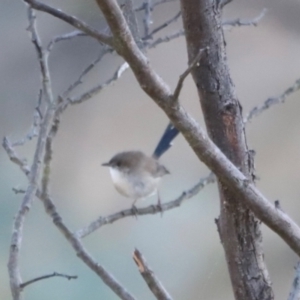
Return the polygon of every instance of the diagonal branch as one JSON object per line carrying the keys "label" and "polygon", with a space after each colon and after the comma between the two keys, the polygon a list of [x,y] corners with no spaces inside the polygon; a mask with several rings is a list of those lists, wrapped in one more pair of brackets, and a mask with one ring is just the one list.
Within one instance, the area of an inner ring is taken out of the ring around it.
{"label": "diagonal branch", "polygon": [[62,20],[76,28],[81,31],[103,43],[113,47],[113,41],[111,37],[102,33],[91,27],[84,22],[73,16],[71,16],[65,13],[60,10],[38,1],[34,0],[24,0],[24,2],[28,3],[31,7],[37,10],[45,12],[57,18]]}
{"label": "diagonal branch", "polygon": [[38,281],[51,278],[54,277],[61,277],[65,278],[69,280],[73,279],[77,279],[79,277],[77,276],[68,275],[64,274],[55,272],[54,273],[46,275],[40,276],[25,282],[20,285],[20,288],[23,289],[27,286]]}
{"label": "diagonal branch", "polygon": [[205,49],[200,49],[199,53],[196,56],[185,71],[184,72],[184,73],[180,75],[177,85],[174,92],[173,97],[174,101],[178,101],[179,96],[183,85],[183,83],[186,78],[195,66],[199,66],[200,64],[199,62],[204,51],[209,49],[207,48],[203,48]]}
{"label": "diagonal branch", "polygon": [[141,215],[154,214],[161,213],[166,211],[181,206],[182,202],[191,198],[200,192],[207,185],[216,181],[214,174],[210,173],[209,175],[201,179],[198,183],[188,190],[184,192],[178,197],[176,199],[160,205],[151,205],[147,207],[143,208],[138,208],[135,210],[131,209],[127,209],[110,215],[106,217],[100,217],[96,220],[92,222],[87,226],[77,231],[76,234],[77,237],[82,238],[92,233],[104,225],[111,224],[117,221],[126,217],[133,216]]}
{"label": "diagonal branch", "polygon": [[152,292],[157,300],[172,300],[172,298],[155,275],[148,265],[145,259],[138,249],[135,249],[133,256],[133,258],[138,267],[139,270],[142,276],[146,282],[149,288]]}
{"label": "diagonal branch", "polygon": [[143,36],[143,40],[152,39],[154,34],[156,34],[156,33],[170,25],[171,23],[176,22],[181,15],[181,11],[179,11],[175,16],[170,19],[166,21],[162,24],[154,29],[150,32],[144,37]]}
{"label": "diagonal branch", "polygon": [[19,257],[22,240],[24,221],[25,221],[25,217],[29,210],[33,201],[35,195],[38,189],[38,182],[41,172],[41,162],[43,154],[45,150],[45,139],[50,129],[54,113],[53,106],[53,101],[50,84],[50,78],[47,61],[47,57],[44,56],[44,52],[37,36],[35,25],[35,15],[31,8],[28,9],[29,29],[31,35],[32,41],[34,44],[39,58],[43,84],[43,92],[45,96],[47,106],[46,113],[42,122],[39,133],[35,152],[33,162],[30,169],[29,178],[29,184],[24,196],[20,207],[14,221],[9,256],[8,267],[11,289],[14,300],[17,300],[21,298],[20,291],[21,277],[19,267]]}
{"label": "diagonal branch", "polygon": [[53,221],[56,226],[61,232],[65,237],[75,251],[77,256],[93,271],[101,278],[106,285],[110,287],[112,291],[116,293],[122,300],[135,300],[135,298],[115,279],[113,275],[108,272],[105,268],[95,261],[95,259],[90,255],[81,242],[78,237],[71,232],[63,221],[62,217],[58,213],[55,206],[50,197],[42,197],[40,194],[40,197],[44,205],[46,211]]}
{"label": "diagonal branch", "polygon": [[106,82],[102,83],[82,94],[76,97],[71,97],[69,100],[70,104],[78,104],[88,100],[92,97],[98,93],[104,88],[109,85],[118,80],[121,76],[129,67],[129,66],[126,62],[119,66],[111,78],[109,78]]}
{"label": "diagonal branch", "polygon": [[276,104],[284,103],[287,97],[293,93],[297,92],[300,88],[300,79],[297,79],[294,84],[286,89],[280,96],[276,97],[269,98],[260,105],[255,107],[248,113],[244,119],[244,123],[250,122],[253,118],[260,115],[260,114]]}
{"label": "diagonal branch", "polygon": [[243,20],[239,18],[232,20],[223,21],[222,24],[224,26],[234,27],[247,26],[257,26],[259,22],[263,19],[267,12],[267,9],[263,9],[259,15],[255,18],[250,20]]}
{"label": "diagonal branch", "polygon": [[300,262],[298,262],[296,267],[295,268],[295,275],[291,289],[288,299],[289,300],[299,300],[300,298]]}

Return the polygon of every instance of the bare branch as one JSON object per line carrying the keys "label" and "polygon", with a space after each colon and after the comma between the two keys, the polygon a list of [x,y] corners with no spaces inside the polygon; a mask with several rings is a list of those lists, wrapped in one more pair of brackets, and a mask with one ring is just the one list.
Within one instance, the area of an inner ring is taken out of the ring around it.
{"label": "bare branch", "polygon": [[284,103],[287,97],[293,93],[297,92],[300,88],[300,79],[299,79],[295,81],[295,82],[292,86],[286,89],[280,96],[271,98],[268,98],[262,105],[254,107],[246,116],[244,119],[244,123],[250,122],[253,118],[259,115],[266,110],[273,106],[277,104]]}
{"label": "bare branch", "polygon": [[141,50],[143,47],[143,43],[140,37],[140,34],[137,20],[136,15],[136,13],[133,7],[133,0],[124,0],[123,11],[125,18],[132,34],[136,43]]}
{"label": "bare branch", "polygon": [[13,187],[12,189],[15,194],[25,194],[26,190],[18,187]]}
{"label": "bare branch", "polygon": [[43,198],[41,194],[39,196],[43,203],[46,211],[53,221],[56,226],[62,233],[71,245],[75,251],[78,257],[92,270],[102,279],[104,283],[110,287],[121,299],[126,300],[136,300],[107,270],[94,260],[94,258],[90,255],[81,242],[78,237],[71,232],[63,221],[61,216],[58,213],[55,206],[50,197]]}
{"label": "bare branch", "polygon": [[166,36],[162,38],[162,37],[159,38],[153,42],[148,44],[147,46],[149,49],[154,48],[158,45],[162,43],[165,43],[177,38],[178,38],[185,35],[183,34],[185,34],[183,29],[180,30],[176,32]]}
{"label": "bare branch", "polygon": [[154,29],[144,37],[143,36],[143,40],[152,39],[154,34],[165,28],[172,23],[177,21],[178,19],[181,15],[181,11],[179,11],[175,16],[166,21],[162,24]]}
{"label": "bare branch", "polygon": [[75,97],[69,99],[70,104],[78,104],[88,100],[95,95],[101,91],[102,89],[116,81],[120,78],[124,71],[125,72],[129,67],[129,66],[126,62],[119,66],[118,68],[115,72],[112,77],[108,79],[105,83],[100,84],[79,96]]}
{"label": "bare branch", "polygon": [[[160,6],[159,5],[171,2],[174,2],[178,0],[160,0],[155,2],[154,2],[151,7],[152,11],[156,6]],[[141,11],[145,9],[145,2],[143,3],[139,6],[135,8],[133,9],[138,12],[139,11]]]}
{"label": "bare branch", "polygon": [[164,212],[180,206],[182,202],[191,198],[197,194],[207,185],[216,181],[215,175],[211,173],[205,177],[200,179],[198,183],[188,190],[184,192],[178,197],[176,199],[160,205],[151,205],[147,207],[143,208],[138,208],[135,210],[131,209],[127,209],[110,215],[106,217],[100,217],[96,220],[92,222],[87,226],[77,231],[76,234],[77,237],[81,238],[85,237],[98,229],[104,225],[111,224],[117,221],[126,217],[132,216],[152,214],[155,214]]}
{"label": "bare branch", "polygon": [[25,282],[20,285],[20,288],[23,289],[27,286],[38,281],[51,278],[54,277],[61,277],[65,278],[69,280],[73,279],[77,279],[78,277],[78,276],[62,274],[60,273],[54,272],[54,273],[46,275],[40,276]]}
{"label": "bare branch", "polygon": [[225,7],[223,6],[225,6],[234,0],[219,0],[218,7],[221,9]]}
{"label": "bare branch", "polygon": [[150,268],[147,263],[145,259],[142,255],[138,249],[135,249],[133,256],[133,258],[138,267],[139,270],[142,276],[146,282],[149,288],[157,299],[160,300],[172,300],[172,298],[163,286],[162,284],[157,278],[154,273]]}
{"label": "bare branch", "polygon": [[28,30],[31,36],[31,40],[35,47],[40,65],[41,77],[42,75],[43,95],[47,103],[49,104],[53,102],[53,97],[51,87],[51,83],[49,70],[48,65],[48,52],[44,51],[42,47],[41,42],[38,35],[36,31],[35,24],[36,15],[35,14],[31,8],[28,9],[28,14],[29,26],[27,30]]}
{"label": "bare branch", "polygon": [[18,165],[21,169],[26,175],[29,175],[30,171],[30,169],[27,163],[26,159],[22,159],[18,156],[16,152],[10,143],[7,137],[4,137],[2,144],[2,145],[9,157],[11,161]]}
{"label": "bare branch", "polygon": [[251,20],[242,20],[239,18],[232,20],[223,21],[222,24],[225,27],[229,26],[230,27],[250,26],[257,26],[258,24],[266,14],[267,13],[267,9],[263,9],[259,15],[255,18]]}
{"label": "bare branch", "polygon": [[71,40],[72,39],[76,37],[83,37],[88,35],[84,32],[80,31],[73,31],[69,33],[68,33],[52,38],[48,45],[46,49],[47,49],[48,52],[51,52],[55,44],[61,41]]}
{"label": "bare branch", "polygon": [[296,267],[295,270],[296,270],[295,275],[291,289],[288,299],[289,300],[299,300],[300,298],[300,262],[298,262]]}
{"label": "bare branch", "polygon": [[81,31],[103,43],[113,47],[113,41],[111,37],[102,33],[91,27],[84,22],[75,17],[69,15],[65,13],[58,9],[52,7],[48,5],[35,0],[24,0],[24,2],[28,3],[31,7],[37,10],[46,12],[47,13],[62,20],[76,28]]}
{"label": "bare branch", "polygon": [[204,51],[209,49],[207,48],[203,48],[205,49],[200,49],[198,54],[197,55],[193,60],[185,71],[180,76],[176,87],[174,92],[173,97],[174,101],[178,101],[179,96],[185,79],[189,74],[195,66],[199,66],[200,64],[199,62]]}
{"label": "bare branch", "polygon": [[52,119],[54,114],[52,94],[50,83],[50,78],[47,61],[47,56],[44,56],[44,52],[39,41],[39,40],[35,26],[35,15],[31,8],[28,9],[29,29],[32,41],[34,44],[39,58],[43,84],[43,93],[45,97],[47,106],[46,113],[41,125],[38,137],[36,149],[30,171],[29,176],[29,184],[24,196],[20,207],[14,221],[9,255],[8,270],[9,272],[11,289],[14,300],[20,299],[20,292],[21,277],[19,267],[19,254],[21,246],[24,221],[26,215],[29,210],[35,195],[38,189],[38,180],[41,173],[41,161],[45,148],[45,138],[50,130]]}
{"label": "bare branch", "polygon": [[63,92],[63,94],[62,98],[66,98],[77,86],[81,84],[83,79],[89,72],[93,70],[93,69],[102,59],[106,54],[111,52],[113,50],[107,47],[103,47],[105,48],[102,48],[97,58],[84,69],[76,81],[69,86],[65,92]]}
{"label": "bare branch", "polygon": [[152,8],[151,4],[152,0],[145,0],[144,5],[144,16],[143,20],[144,28],[144,35],[147,36],[149,35],[150,27],[153,22],[152,19]]}

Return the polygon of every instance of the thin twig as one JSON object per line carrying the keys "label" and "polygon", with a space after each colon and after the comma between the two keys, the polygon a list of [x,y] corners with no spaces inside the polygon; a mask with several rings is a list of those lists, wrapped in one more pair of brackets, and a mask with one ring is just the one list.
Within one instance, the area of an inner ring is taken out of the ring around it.
{"label": "thin twig", "polygon": [[222,24],[225,27],[229,26],[230,27],[250,26],[257,26],[258,24],[266,14],[268,9],[264,8],[259,15],[255,18],[251,20],[243,20],[239,18],[232,20],[223,21]]}
{"label": "thin twig", "polygon": [[21,283],[21,277],[19,267],[19,257],[22,240],[23,228],[26,215],[30,208],[38,188],[38,182],[41,172],[41,161],[45,148],[45,138],[50,130],[52,119],[54,114],[53,105],[53,101],[50,83],[50,78],[47,60],[47,56],[45,56],[37,34],[35,20],[36,18],[32,8],[28,7],[28,13],[29,27],[28,29],[31,34],[31,38],[39,58],[41,72],[43,85],[43,93],[45,97],[47,106],[45,116],[41,124],[34,156],[29,175],[29,184],[24,196],[20,207],[14,221],[9,254],[8,270],[9,274],[12,294],[14,300],[20,299],[21,295],[20,285]]}
{"label": "thin twig", "polygon": [[144,38],[143,36],[143,40],[152,39],[154,34],[155,34],[161,30],[165,28],[172,23],[177,21],[178,19],[181,15],[181,11],[180,10],[177,14],[154,29],[150,32]]}
{"label": "thin twig", "polygon": [[30,169],[26,160],[19,157],[15,150],[12,146],[7,137],[4,137],[3,140],[2,145],[8,155],[9,159],[20,167],[23,172],[27,175],[29,175],[30,171]]}
{"label": "thin twig", "polygon": [[45,12],[53,16],[62,20],[71,25],[79,30],[96,39],[99,41],[112,47],[113,45],[113,41],[112,37],[102,33],[86,24],[86,23],[73,16],[67,14],[63,12],[59,9],[54,8],[48,5],[35,0],[24,0],[24,2],[28,3],[31,7],[37,10]]}
{"label": "thin twig", "polygon": [[76,37],[81,37],[88,36],[87,34],[81,31],[74,31],[61,35],[57,36],[51,39],[51,40],[46,48],[48,52],[52,52],[51,51],[56,43],[61,42],[59,41],[64,41],[72,39]]}
{"label": "thin twig", "polygon": [[295,276],[292,285],[291,290],[289,295],[288,300],[299,300],[300,298],[300,262],[298,262],[296,267],[295,268]]}
{"label": "thin twig", "polygon": [[92,71],[95,66],[99,63],[106,54],[111,52],[112,50],[112,49],[107,47],[103,47],[100,52],[97,58],[84,69],[81,73],[76,81],[69,86],[65,92],[63,92],[62,97],[63,98],[67,98],[72,91],[79,85],[83,82],[83,78],[91,71]]}
{"label": "thin twig", "polygon": [[273,106],[277,104],[284,103],[287,97],[296,92],[300,89],[300,79],[297,79],[294,84],[286,89],[280,96],[276,97],[269,98],[263,102],[264,103],[260,105],[255,107],[248,113],[244,119],[244,123],[248,123],[249,122],[255,117],[259,115],[266,110]]}
{"label": "thin twig", "polygon": [[150,27],[153,22],[152,19],[152,11],[151,0],[145,0],[144,5],[144,16],[143,20],[144,28],[144,35],[147,36],[149,35]]}
{"label": "thin twig", "polygon": [[139,269],[140,273],[157,300],[172,300],[172,298],[162,284],[155,275],[147,263],[145,259],[141,253],[138,249],[135,249],[133,256],[133,258]]}
{"label": "thin twig", "polygon": [[221,9],[225,7],[223,6],[225,6],[234,0],[219,0],[218,7]]}
{"label": "thin twig", "polygon": [[61,216],[59,215],[55,206],[50,197],[43,198],[39,195],[44,205],[46,211],[53,221],[56,226],[61,232],[67,240],[71,245],[75,251],[77,256],[92,270],[102,279],[104,283],[110,287],[112,291],[116,293],[122,300],[135,300],[134,296],[133,296],[116,280],[112,274],[111,274],[92,257],[85,248],[78,237],[72,233],[63,221]]}
{"label": "thin twig", "polygon": [[130,209],[123,210],[105,217],[100,217],[96,220],[92,222],[87,226],[77,231],[76,234],[77,237],[81,238],[85,237],[98,229],[104,225],[111,224],[117,221],[126,217],[140,215],[155,214],[164,212],[180,206],[182,202],[191,198],[197,194],[207,185],[216,181],[215,175],[211,173],[205,177],[200,179],[198,183],[188,190],[184,192],[178,197],[176,199],[160,205],[151,205],[147,207],[143,208],[137,208],[136,210]]}
{"label": "thin twig", "polygon": [[196,56],[185,71],[180,76],[176,87],[174,92],[173,97],[174,101],[178,101],[179,96],[185,79],[189,74],[195,66],[199,66],[200,64],[199,62],[204,51],[208,49],[209,48],[203,48],[202,50],[201,48]]}
{"label": "thin twig", "polygon": [[185,35],[185,33],[183,29],[180,30],[176,32],[171,34],[164,37],[161,37],[157,39],[151,43],[150,42],[147,46],[149,49],[154,48],[158,45],[162,43],[165,43],[177,38],[178,38]]}
{"label": "thin twig", "polygon": [[[171,2],[174,2],[178,0],[160,0],[158,1],[157,1],[153,3],[152,3],[151,7],[152,11],[155,7],[160,5],[163,4]],[[142,3],[141,5],[133,9],[137,12],[140,11],[141,11],[145,9],[145,3]]]}
{"label": "thin twig", "polygon": [[38,281],[51,278],[54,277],[61,277],[65,278],[69,280],[73,279],[77,279],[79,277],[75,275],[68,275],[55,272],[54,273],[46,275],[40,276],[25,282],[20,285],[20,288],[23,289],[27,286]]}
{"label": "thin twig", "polygon": [[100,92],[102,89],[116,81],[120,78],[124,71],[125,72],[129,67],[129,66],[126,62],[117,68],[117,69],[111,78],[110,78],[104,83],[100,84],[95,87],[94,87],[81,95],[76,97],[71,97],[69,100],[70,104],[78,104],[88,100],[96,94]]}
{"label": "thin twig", "polygon": [[26,190],[22,188],[17,187],[13,187],[12,190],[15,194],[25,194]]}

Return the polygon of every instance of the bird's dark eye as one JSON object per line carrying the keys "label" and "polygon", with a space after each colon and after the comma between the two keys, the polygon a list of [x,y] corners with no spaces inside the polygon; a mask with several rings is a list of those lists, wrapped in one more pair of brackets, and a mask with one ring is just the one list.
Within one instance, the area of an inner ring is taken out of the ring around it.
{"label": "bird's dark eye", "polygon": [[121,165],[121,162],[119,161],[117,161],[115,165],[118,167],[122,166]]}

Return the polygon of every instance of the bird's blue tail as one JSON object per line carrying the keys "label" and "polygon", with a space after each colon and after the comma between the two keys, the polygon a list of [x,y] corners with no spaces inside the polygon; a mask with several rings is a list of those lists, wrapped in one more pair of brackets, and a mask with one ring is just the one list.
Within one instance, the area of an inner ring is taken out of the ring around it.
{"label": "bird's blue tail", "polygon": [[171,123],[169,123],[158,144],[153,154],[153,157],[158,158],[160,157],[172,146],[172,142],[179,132]]}

